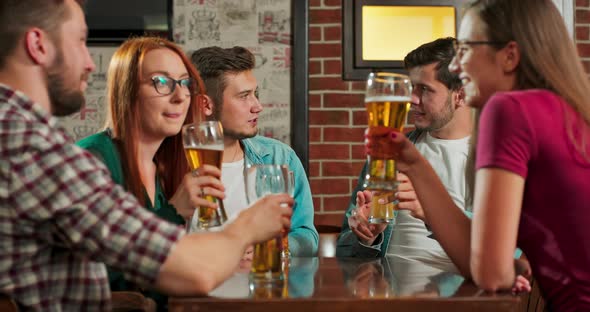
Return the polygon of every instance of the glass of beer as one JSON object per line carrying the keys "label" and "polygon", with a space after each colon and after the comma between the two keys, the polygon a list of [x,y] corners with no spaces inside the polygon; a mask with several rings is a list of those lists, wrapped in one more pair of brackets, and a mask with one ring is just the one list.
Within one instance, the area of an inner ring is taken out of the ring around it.
{"label": "glass of beer", "polygon": [[370,204],[370,214],[368,219],[369,223],[388,223],[393,221],[395,216],[394,215],[395,206],[397,202],[394,201],[394,192],[390,191],[381,192],[377,191],[373,193],[373,197]]}
{"label": "glass of beer", "polygon": [[[287,192],[293,199],[295,191],[295,187],[294,172],[290,170],[287,170],[287,184],[288,184],[287,188]],[[286,230],[283,234],[282,239],[282,247],[283,247],[281,255],[283,259],[287,259],[291,256],[289,248],[288,236],[288,232]],[[287,169],[286,165],[283,169]]]}
{"label": "glass of beer", "polygon": [[[223,130],[220,122],[216,121],[204,121],[199,123],[194,123],[183,126],[182,131],[183,144],[188,163],[191,170],[195,171],[201,166],[205,164],[211,165],[221,169],[224,149],[223,136]],[[218,209],[213,209],[206,207],[198,207],[194,216],[198,218],[195,226],[199,231],[206,230],[220,226],[227,221],[227,216],[223,205],[223,201],[210,195],[205,195],[205,199],[218,204]],[[192,222],[189,222],[189,230]]]}
{"label": "glass of beer", "polygon": [[255,299],[263,299],[284,298],[289,298],[288,289],[288,280],[277,280],[270,282],[265,281],[256,279],[251,279],[249,282],[250,298]]}
{"label": "glass of beer", "polygon": [[[247,167],[245,178],[246,194],[250,206],[260,199],[269,194],[288,193],[288,183],[286,177],[288,173],[288,167],[284,165],[253,165]],[[283,279],[281,255],[282,249],[282,234],[265,242],[255,244],[254,248],[251,271],[251,277],[255,279],[274,280]]]}
{"label": "glass of beer", "polygon": [[[367,87],[365,98],[365,102],[368,118],[368,124],[374,145],[374,154],[379,154],[379,146],[387,145],[390,139],[390,131],[402,132],[410,106],[412,87],[408,76],[392,73],[380,72],[368,74]],[[387,156],[378,157],[368,155],[368,168],[363,185],[365,189],[380,192],[394,192],[397,186],[395,161]],[[376,209],[372,209],[368,222],[375,223],[388,223],[393,221],[393,205],[387,205],[383,206],[375,205]],[[381,209],[381,207],[388,207],[388,209]]]}

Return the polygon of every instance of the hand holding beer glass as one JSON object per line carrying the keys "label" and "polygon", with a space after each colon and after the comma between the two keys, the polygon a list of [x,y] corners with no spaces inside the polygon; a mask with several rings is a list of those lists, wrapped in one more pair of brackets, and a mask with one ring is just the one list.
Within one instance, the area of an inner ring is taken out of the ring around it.
{"label": "hand holding beer glass", "polygon": [[[245,176],[246,194],[250,206],[260,199],[269,194],[288,193],[288,179],[287,181],[288,169],[286,166],[278,165],[256,165],[247,167]],[[265,242],[255,244],[251,272],[251,277],[258,279],[275,280],[283,278],[282,269],[281,253],[282,249],[282,234]]]}
{"label": "hand holding beer glass", "polygon": [[[215,166],[221,170],[224,146],[223,139],[223,130],[220,122],[216,121],[204,121],[204,122],[189,124],[182,127],[182,134],[183,144],[188,163],[193,173],[198,174],[196,170],[204,164]],[[208,207],[198,207],[197,212],[198,220],[196,226],[198,230],[207,230],[214,227],[218,227],[227,221],[227,216],[221,200],[211,195],[207,195],[202,187],[200,195],[209,201],[217,204],[217,209],[212,209]]]}
{"label": "hand holding beer glass", "polygon": [[375,203],[376,200],[380,206],[385,204],[385,199],[374,198],[372,192],[367,190],[357,192],[356,201],[356,208],[353,209],[348,217],[348,223],[351,230],[357,237],[358,241],[365,245],[370,246],[373,244],[378,235],[384,231],[387,226],[387,223],[377,224],[370,224],[368,220],[372,207]]}
{"label": "hand holding beer glass", "polygon": [[[412,89],[409,77],[400,74],[380,72],[370,74],[367,81],[367,88],[365,98],[365,102],[368,118],[369,134],[375,146],[373,155],[379,155],[379,146],[389,144],[389,138],[391,131],[402,132],[410,106]],[[369,223],[391,223],[394,217],[393,211],[395,206],[393,203],[381,204],[377,198],[392,198],[397,186],[395,160],[385,156],[368,156],[368,169],[363,187],[367,190],[374,191],[374,198],[369,219]]]}

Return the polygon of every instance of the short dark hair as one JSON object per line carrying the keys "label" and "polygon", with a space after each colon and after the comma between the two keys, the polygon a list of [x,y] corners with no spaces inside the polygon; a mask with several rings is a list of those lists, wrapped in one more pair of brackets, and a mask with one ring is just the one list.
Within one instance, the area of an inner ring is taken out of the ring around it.
{"label": "short dark hair", "polygon": [[217,46],[212,46],[199,49],[193,52],[190,59],[197,69],[204,83],[206,89],[206,93],[211,97],[214,103],[215,107],[214,111],[219,112],[223,101],[223,93],[226,87],[226,81],[225,77],[226,73],[236,74],[242,72],[254,69],[255,63],[255,57],[250,51],[243,47],[237,46],[230,48],[221,48]]}
{"label": "short dark hair", "polygon": [[[14,51],[21,36],[31,27],[37,27],[42,29],[47,32],[52,40],[59,42],[60,39],[58,30],[60,25],[68,18],[70,13],[67,8],[64,0],[2,0],[0,3],[0,69],[5,67],[8,56]],[[84,0],[76,0],[77,4],[83,5]]]}
{"label": "short dark hair", "polygon": [[435,69],[437,70],[436,79],[445,85],[449,90],[458,90],[462,85],[458,75],[449,71],[448,67],[455,54],[454,47],[454,43],[455,39],[451,37],[441,38],[431,42],[422,45],[407,54],[404,60],[404,66],[408,71],[416,67],[428,65],[433,63],[437,63]]}

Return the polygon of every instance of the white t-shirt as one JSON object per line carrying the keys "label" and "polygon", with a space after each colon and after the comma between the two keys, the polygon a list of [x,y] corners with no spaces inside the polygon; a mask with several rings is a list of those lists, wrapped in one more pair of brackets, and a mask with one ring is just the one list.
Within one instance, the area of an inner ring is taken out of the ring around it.
{"label": "white t-shirt", "polygon": [[[428,133],[423,133],[415,144],[418,150],[430,163],[446,188],[451,197],[457,206],[465,211],[465,201],[467,189],[464,173],[469,149],[469,137],[455,140],[445,140],[434,138]],[[427,237],[431,234],[426,228],[424,222],[411,216],[409,211],[399,210],[397,214],[392,234],[387,251],[388,255],[395,255],[411,259],[419,259],[423,261],[446,265],[448,270],[456,271],[456,269],[438,242],[434,239]]]}
{"label": "white t-shirt", "polygon": [[[222,174],[221,181],[225,187],[225,191],[226,197],[223,201],[224,208],[228,219],[222,226],[210,228],[206,231],[219,231],[234,220],[236,219],[239,212],[249,207],[246,197],[244,177],[244,160],[243,159],[229,163],[222,163]],[[198,220],[198,210],[196,209],[192,219],[190,228],[192,232],[198,232],[197,224]]]}
{"label": "white t-shirt", "polygon": [[244,158],[230,163],[222,163],[222,174],[221,181],[225,187],[225,191],[226,197],[223,201],[224,207],[228,218],[228,222],[232,222],[237,216],[239,212],[249,207],[246,195],[244,177]]}

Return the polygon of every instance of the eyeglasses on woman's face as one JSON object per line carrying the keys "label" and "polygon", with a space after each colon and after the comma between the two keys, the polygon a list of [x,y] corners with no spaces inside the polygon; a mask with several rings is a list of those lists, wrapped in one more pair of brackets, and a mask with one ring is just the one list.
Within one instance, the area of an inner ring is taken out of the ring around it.
{"label": "eyeglasses on woman's face", "polygon": [[164,95],[168,95],[172,94],[175,90],[177,84],[186,95],[191,95],[192,91],[194,88],[194,79],[190,77],[185,78],[177,80],[171,78],[166,76],[153,76],[151,80],[155,89],[158,94]]}

